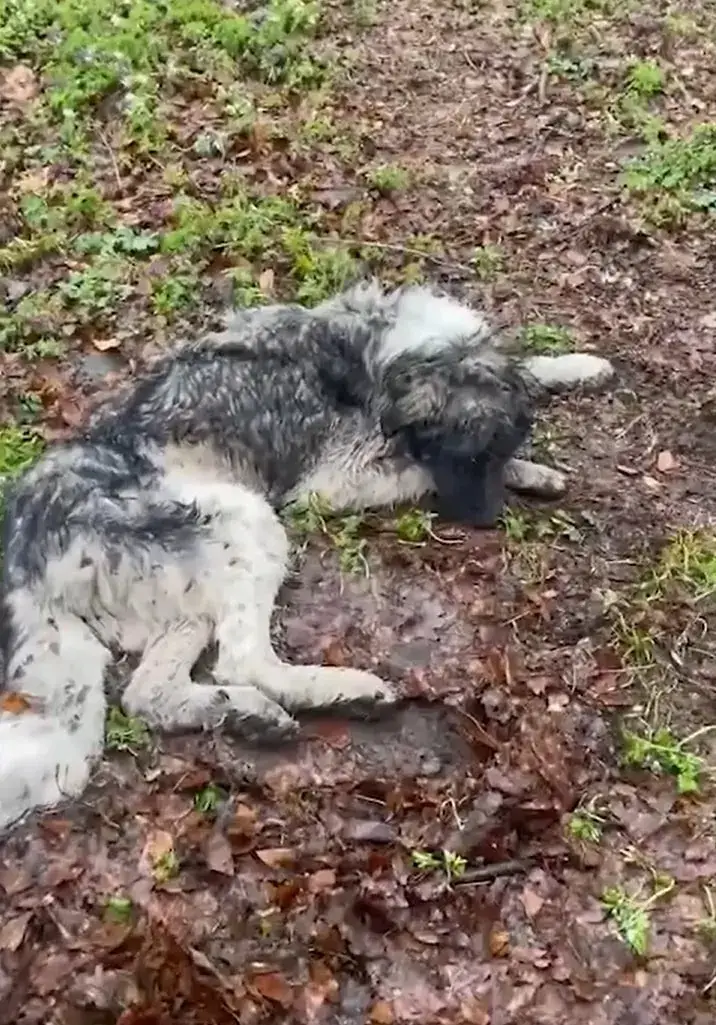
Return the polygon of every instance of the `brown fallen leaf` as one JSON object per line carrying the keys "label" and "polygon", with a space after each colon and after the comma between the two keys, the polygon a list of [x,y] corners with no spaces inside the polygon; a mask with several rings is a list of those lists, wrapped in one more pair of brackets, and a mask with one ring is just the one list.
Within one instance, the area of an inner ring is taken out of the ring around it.
{"label": "brown fallen leaf", "polygon": [[321,869],[312,874],[309,878],[308,883],[309,892],[317,893],[335,886],[336,882],[336,874],[334,870],[330,869]]}
{"label": "brown fallen leaf", "polygon": [[492,957],[504,957],[508,955],[510,948],[510,940],[508,932],[499,926],[495,926],[491,931],[489,937],[489,952]]}
{"label": "brown fallen leaf", "polygon": [[278,972],[256,974],[248,985],[249,990],[254,992],[264,998],[285,1008],[290,1007],[294,1001],[294,990],[285,978]]}
{"label": "brown fallen leaf", "polygon": [[666,473],[674,470],[678,464],[672,453],[668,450],[663,450],[658,454],[656,464],[659,472]]}
{"label": "brown fallen leaf", "polygon": [[274,294],[274,283],[275,275],[273,269],[269,268],[263,270],[259,276],[258,282],[260,290],[265,296],[270,297]]}
{"label": "brown fallen leaf", "polygon": [[15,715],[21,715],[31,710],[32,705],[26,696],[21,693],[14,691],[6,691],[0,698],[0,710]]}
{"label": "brown fallen leaf", "polygon": [[544,899],[529,887],[525,887],[520,898],[528,917],[533,918],[539,913],[544,904]]}
{"label": "brown fallen leaf", "polygon": [[257,815],[256,810],[243,803],[239,803],[236,807],[233,817],[228,827],[228,831],[230,835],[238,835],[251,836],[255,832]]}
{"label": "brown fallen leaf", "polygon": [[215,830],[210,834],[205,845],[205,856],[207,864],[211,870],[228,876],[233,876],[235,871],[231,845],[222,832]]}
{"label": "brown fallen leaf", "polygon": [[141,854],[139,864],[140,872],[145,875],[152,875],[156,864],[171,854],[174,849],[174,841],[171,834],[162,830],[157,830],[148,839]]}
{"label": "brown fallen leaf", "polygon": [[22,194],[40,195],[48,185],[49,177],[49,168],[44,167],[38,170],[29,171],[20,176],[17,182],[17,190]]}
{"label": "brown fallen leaf", "polygon": [[121,344],[120,338],[112,337],[106,338],[93,338],[93,345],[98,351],[103,352],[119,348]]}
{"label": "brown fallen leaf", "polygon": [[27,927],[34,912],[29,911],[19,915],[9,920],[0,927],[0,950],[7,950],[11,952],[18,950],[24,939]]}
{"label": "brown fallen leaf", "polygon": [[378,1001],[371,1007],[370,1014],[370,1022],[374,1025],[391,1025],[394,1021],[394,1014],[391,1004],[385,1001]]}
{"label": "brown fallen leaf", "polygon": [[256,855],[263,863],[272,868],[288,867],[294,864],[296,859],[296,853],[294,849],[290,848],[270,848],[256,851]]}
{"label": "brown fallen leaf", "polygon": [[473,997],[469,997],[460,1004],[460,1021],[466,1025],[489,1025],[490,1021],[490,1016],[483,1004]]}
{"label": "brown fallen leaf", "polygon": [[32,69],[25,65],[19,64],[6,72],[2,79],[0,86],[2,98],[20,107],[25,107],[35,99],[39,91],[37,79]]}

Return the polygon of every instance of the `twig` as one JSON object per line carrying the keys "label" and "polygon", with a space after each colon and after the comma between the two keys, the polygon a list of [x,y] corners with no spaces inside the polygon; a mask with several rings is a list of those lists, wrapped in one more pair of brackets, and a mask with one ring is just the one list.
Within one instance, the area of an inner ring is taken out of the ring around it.
{"label": "twig", "polygon": [[335,240],[322,240],[341,243],[348,246],[357,246],[395,252],[400,254],[413,256],[431,261],[448,269],[460,271],[464,273],[474,274],[474,269],[468,265],[456,261],[452,261],[416,248],[400,244],[390,243],[354,238],[340,238]]}
{"label": "twig", "polygon": [[522,874],[529,870],[533,864],[531,860],[512,860],[502,861],[483,866],[479,868],[466,870],[460,877],[453,880],[453,885],[466,885],[483,883],[498,878]]}
{"label": "twig", "polygon": [[124,186],[114,152],[108,140],[99,125],[95,125],[98,136],[106,149],[109,155],[115,175],[117,185],[120,191],[124,191]]}

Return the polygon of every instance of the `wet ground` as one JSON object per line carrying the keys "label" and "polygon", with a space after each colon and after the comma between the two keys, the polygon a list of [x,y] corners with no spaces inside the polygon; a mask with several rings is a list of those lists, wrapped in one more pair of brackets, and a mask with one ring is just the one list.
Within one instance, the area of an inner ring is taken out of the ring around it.
{"label": "wet ground", "polygon": [[[343,67],[323,111],[338,129],[308,152],[289,138],[253,137],[250,156],[232,150],[231,164],[264,190],[288,194],[293,187],[321,214],[323,231],[378,245],[387,278],[419,272],[480,303],[511,330],[536,322],[570,329],[573,343],[615,360],[620,381],[606,394],[557,399],[540,422],[533,446],[542,457],[570,473],[570,492],[558,506],[514,502],[499,531],[472,532],[434,523],[435,535],[417,547],[400,542],[391,518],[364,523],[368,574],[342,574],[328,538],[314,538],[284,591],[275,634],[286,658],[367,667],[395,681],[405,700],[395,713],[373,722],[306,718],[297,746],[270,750],[247,749],[225,737],[153,738],[149,748],[109,755],[83,800],[31,820],[0,846],[0,1022],[68,1025],[292,1022],[451,1025],[704,1025],[715,1020],[716,836],[714,829],[714,617],[716,505],[712,385],[716,363],[716,252],[708,213],[655,226],[617,181],[622,159],[646,145],[619,111],[629,62],[652,60],[664,70],[664,85],[646,104],[681,136],[713,108],[715,27],[709,5],[598,5],[564,4],[558,17],[524,17],[509,3],[422,5],[400,1],[369,10],[331,6],[329,40]],[[3,354],[2,400],[6,405],[30,389],[44,396],[47,437],[80,423],[88,396],[114,387],[113,368],[129,374],[170,329],[148,328],[141,290],[133,316],[112,325],[122,345],[97,353],[86,328],[74,335],[65,361],[25,365],[17,353]],[[112,201],[140,224],[161,224],[160,180],[150,159]],[[220,158],[196,158],[181,150],[199,195],[211,195]],[[410,171],[409,186],[367,190],[368,171],[388,163]],[[474,247],[499,247],[501,263],[495,274],[475,274]],[[50,273],[42,263],[26,273],[37,285]],[[106,155],[97,177],[116,177]],[[440,245],[425,259],[426,236]]]}

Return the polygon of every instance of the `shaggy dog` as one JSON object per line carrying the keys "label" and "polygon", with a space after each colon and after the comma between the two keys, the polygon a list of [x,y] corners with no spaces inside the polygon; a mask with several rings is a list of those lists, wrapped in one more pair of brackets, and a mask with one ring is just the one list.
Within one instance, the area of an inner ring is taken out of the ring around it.
{"label": "shaggy dog", "polygon": [[[0,713],[0,829],[29,811],[80,793],[102,748],[105,714],[104,673],[114,648],[141,655],[122,697],[123,709],[163,732],[224,728],[247,738],[283,739],[298,728],[292,713],[308,708],[386,705],[396,699],[388,683],[358,669],[284,664],[272,648],[269,629],[274,601],[286,572],[290,546],[276,509],[317,492],[335,509],[388,506],[434,492],[445,517],[477,525],[492,524],[503,506],[505,478],[519,486],[520,464],[510,459],[528,435],[539,386],[529,371],[500,353],[483,318],[452,299],[419,286],[387,292],[367,282],[310,311],[296,306],[274,306],[230,314],[223,330],[165,355],[119,399],[99,410],[77,441],[54,447],[18,481],[6,499],[2,634],[6,689],[23,694],[31,706],[24,714]],[[219,642],[213,685],[195,682],[190,673],[199,655],[211,641]]]}

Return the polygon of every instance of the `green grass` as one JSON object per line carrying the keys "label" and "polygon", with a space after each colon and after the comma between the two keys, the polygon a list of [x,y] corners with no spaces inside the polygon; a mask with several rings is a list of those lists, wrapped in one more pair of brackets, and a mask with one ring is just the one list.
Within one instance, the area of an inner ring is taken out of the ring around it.
{"label": "green grass", "polygon": [[685,749],[690,739],[678,740],[667,727],[659,727],[644,734],[640,734],[626,729],[623,737],[624,742],[623,761],[626,766],[646,769],[658,775],[669,775],[674,777],[678,792],[682,794],[698,793],[706,767],[703,758]]}
{"label": "green grass", "polygon": [[294,539],[303,544],[313,535],[321,535],[326,538],[337,553],[341,572],[349,575],[368,574],[369,569],[366,551],[368,542],[360,535],[363,527],[363,517],[357,514],[340,517],[336,515],[320,494],[313,494],[305,501],[293,503],[284,509],[282,515]]}
{"label": "green grass", "polygon": [[416,850],[411,854],[413,865],[420,871],[438,871],[444,873],[449,884],[454,879],[459,879],[464,873],[467,866],[467,860],[455,852],[444,850],[438,854]]}
{"label": "green grass", "polygon": [[43,442],[39,435],[29,427],[12,424],[0,426],[0,478],[11,477],[21,472],[31,465],[41,454],[43,447]]}
{"label": "green grass", "polygon": [[104,909],[104,920],[113,924],[127,924],[132,921],[134,910],[134,906],[132,901],[129,897],[125,897],[121,895],[115,895],[107,899]]}
{"label": "green grass", "polygon": [[620,179],[627,190],[640,200],[649,218],[658,223],[680,222],[687,214],[699,211],[716,212],[716,123],[704,123],[683,138],[652,139],[643,154],[626,163]]}
{"label": "green grass", "polygon": [[370,185],[380,193],[387,194],[405,191],[411,185],[411,175],[406,169],[398,165],[386,164],[377,167],[368,172],[367,179]]}
{"label": "green grass", "polygon": [[519,335],[523,348],[532,354],[543,354],[556,355],[573,351],[575,346],[574,335],[570,329],[562,326],[543,323],[534,323],[524,327]]}
{"label": "green grass", "polygon": [[483,281],[489,281],[493,280],[504,270],[505,260],[504,254],[501,248],[495,245],[484,245],[476,248],[473,254],[472,263],[478,278]]}
{"label": "green grass", "polygon": [[226,794],[223,789],[212,783],[211,783],[195,793],[193,803],[196,810],[202,814],[210,817],[215,815],[222,802],[226,800]]}
{"label": "green grass", "polygon": [[111,707],[108,712],[105,727],[105,744],[107,749],[113,751],[127,751],[132,753],[148,747],[151,741],[151,736],[147,726],[142,719],[126,715],[117,707]]}
{"label": "green grass", "polygon": [[672,878],[655,875],[653,881],[653,892],[647,897],[643,897],[641,892],[631,893],[620,885],[606,888],[601,895],[601,903],[607,915],[613,922],[620,938],[633,953],[640,957],[646,956],[649,946],[651,927],[651,912],[658,901],[674,889],[675,884]]}

